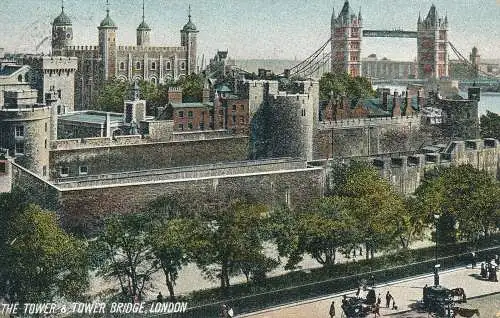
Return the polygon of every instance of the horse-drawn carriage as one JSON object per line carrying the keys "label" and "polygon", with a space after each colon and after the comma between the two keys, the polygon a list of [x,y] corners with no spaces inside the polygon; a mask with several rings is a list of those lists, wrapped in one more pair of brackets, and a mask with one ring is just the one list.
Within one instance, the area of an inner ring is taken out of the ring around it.
{"label": "horse-drawn carriage", "polygon": [[476,313],[479,317],[479,312],[477,309],[465,306],[462,304],[467,302],[466,296],[463,288],[449,289],[439,285],[438,286],[424,287],[423,296],[423,304],[427,312],[435,313],[439,317],[471,317]]}
{"label": "horse-drawn carriage", "polygon": [[350,297],[344,296],[341,307],[343,311],[342,317],[349,318],[358,318],[367,317],[371,313],[373,313],[374,307],[376,300],[375,292],[373,289],[369,289],[366,298],[355,296],[357,297]]}

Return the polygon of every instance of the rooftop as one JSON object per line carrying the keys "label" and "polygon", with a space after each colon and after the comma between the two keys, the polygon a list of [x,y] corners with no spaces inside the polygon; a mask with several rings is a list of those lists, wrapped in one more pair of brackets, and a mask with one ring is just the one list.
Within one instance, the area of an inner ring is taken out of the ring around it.
{"label": "rooftop", "polygon": [[213,107],[213,103],[208,103],[195,102],[191,103],[171,103],[172,107],[175,108],[200,108]]}

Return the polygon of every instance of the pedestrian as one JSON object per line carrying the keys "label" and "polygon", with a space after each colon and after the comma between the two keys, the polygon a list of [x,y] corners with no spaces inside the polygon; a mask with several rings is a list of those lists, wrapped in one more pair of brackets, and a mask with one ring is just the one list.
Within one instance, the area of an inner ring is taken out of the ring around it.
{"label": "pedestrian", "polygon": [[371,287],[374,287],[375,283],[375,278],[373,274],[370,276],[370,283]]}
{"label": "pedestrian", "polygon": [[356,297],[359,297],[360,293],[360,288],[359,285],[356,293]]}
{"label": "pedestrian", "polygon": [[393,296],[392,298],[392,308],[393,310],[397,310],[398,308],[396,305],[394,298]]}
{"label": "pedestrian", "polygon": [[380,317],[380,307],[377,303],[374,307],[372,313],[373,311],[374,315],[375,318]]}
{"label": "pedestrian", "polygon": [[389,291],[387,291],[386,296],[386,308],[389,308],[391,299],[392,299],[392,296]]}
{"label": "pedestrian", "polygon": [[472,268],[475,268],[476,266],[476,253],[474,252],[471,253],[471,258]]}
{"label": "pedestrian", "polygon": [[379,308],[381,304],[381,297],[379,292],[376,304]]}
{"label": "pedestrian", "polygon": [[482,264],[481,262],[480,276],[484,279],[486,279],[487,275],[484,261]]}
{"label": "pedestrian", "polygon": [[227,306],[224,304],[221,305],[220,318],[228,318],[228,313]]}
{"label": "pedestrian", "polygon": [[329,312],[330,318],[336,317],[335,316],[335,305],[334,301],[332,301]]}
{"label": "pedestrian", "polygon": [[163,301],[163,297],[161,292],[159,292],[159,294],[157,296],[157,301],[158,303],[162,303]]}

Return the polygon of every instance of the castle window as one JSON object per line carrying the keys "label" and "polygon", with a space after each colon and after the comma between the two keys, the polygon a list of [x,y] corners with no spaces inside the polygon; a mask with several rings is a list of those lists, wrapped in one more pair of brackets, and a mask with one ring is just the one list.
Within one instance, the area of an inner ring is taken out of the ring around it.
{"label": "castle window", "polygon": [[232,110],[235,111],[237,110],[237,106],[236,105],[232,105]]}
{"label": "castle window", "polygon": [[79,174],[82,175],[87,175],[88,173],[88,167],[86,166],[80,166],[79,169]]}
{"label": "castle window", "polygon": [[182,62],[181,65],[181,70],[185,70],[185,62]]}
{"label": "castle window", "polygon": [[171,64],[172,63],[168,62],[166,64],[166,69],[169,70],[171,69]]}
{"label": "castle window", "polygon": [[22,142],[19,142],[15,143],[15,155],[20,155],[24,154],[25,150],[24,146],[24,142],[20,141]]}
{"label": "castle window", "polygon": [[157,84],[157,82],[156,78],[152,77],[154,78],[151,78],[151,83],[155,85]]}
{"label": "castle window", "polygon": [[6,167],[6,161],[0,161],[0,174],[3,174],[7,172]]}
{"label": "castle window", "polygon": [[44,125],[44,131],[47,132],[48,128],[48,126],[46,122]]}
{"label": "castle window", "polygon": [[192,111],[188,111],[188,118],[193,118],[193,112]]}
{"label": "castle window", "polygon": [[42,173],[43,176],[46,176],[47,174],[47,166],[44,165],[42,169],[43,172]]}
{"label": "castle window", "polygon": [[24,130],[24,126],[15,126],[15,136],[18,137],[24,137],[25,132]]}
{"label": "castle window", "polygon": [[18,77],[18,82],[22,82],[23,81],[23,77],[24,76],[20,75]]}
{"label": "castle window", "polygon": [[240,116],[239,123],[240,125],[244,125],[245,123],[245,117],[244,116]]}
{"label": "castle window", "polygon": [[188,129],[191,130],[193,129],[193,125],[190,121],[188,124]]}
{"label": "castle window", "polygon": [[178,130],[181,131],[183,131],[184,130],[183,125],[184,124],[179,124],[178,126]]}
{"label": "castle window", "polygon": [[306,116],[306,110],[304,109],[302,109],[302,116]]}
{"label": "castle window", "polygon": [[232,122],[233,126],[236,126],[236,117],[234,114],[232,117]]}
{"label": "castle window", "polygon": [[139,70],[141,69],[141,62],[137,62],[136,65],[136,69]]}
{"label": "castle window", "polygon": [[179,118],[183,118],[184,116],[184,112],[183,111],[179,111],[178,114]]}
{"label": "castle window", "polygon": [[200,130],[204,130],[204,123],[202,122],[199,123],[199,128]]}
{"label": "castle window", "polygon": [[120,64],[120,70],[125,70],[125,64],[126,63],[122,62]]}
{"label": "castle window", "polygon": [[151,66],[151,70],[156,70],[156,62],[152,62]]}
{"label": "castle window", "polygon": [[61,167],[59,173],[60,171],[60,176],[63,177],[67,177],[69,174],[69,167]]}
{"label": "castle window", "polygon": [[47,149],[47,139],[45,139],[44,142],[44,148]]}

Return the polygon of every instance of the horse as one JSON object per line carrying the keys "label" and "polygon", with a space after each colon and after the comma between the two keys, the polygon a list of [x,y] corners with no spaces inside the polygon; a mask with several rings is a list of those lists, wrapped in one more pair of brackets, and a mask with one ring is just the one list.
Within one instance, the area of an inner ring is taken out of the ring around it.
{"label": "horse", "polygon": [[458,307],[454,307],[452,308],[453,312],[453,316],[451,317],[457,317],[457,315],[460,317],[464,317],[468,318],[472,317],[476,315],[480,318],[480,314],[479,309],[475,308],[468,308]]}

